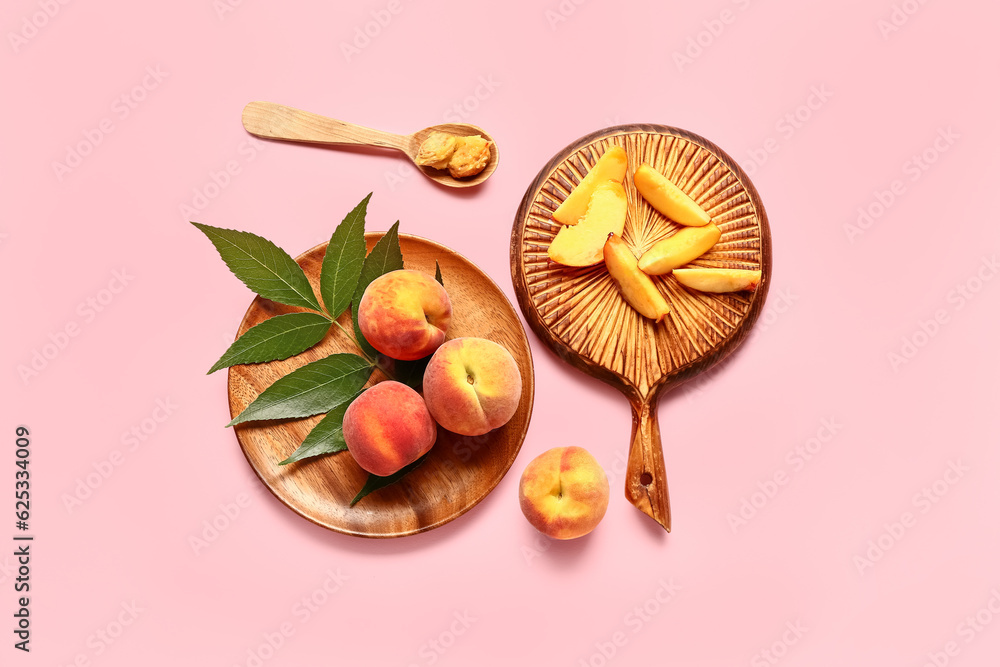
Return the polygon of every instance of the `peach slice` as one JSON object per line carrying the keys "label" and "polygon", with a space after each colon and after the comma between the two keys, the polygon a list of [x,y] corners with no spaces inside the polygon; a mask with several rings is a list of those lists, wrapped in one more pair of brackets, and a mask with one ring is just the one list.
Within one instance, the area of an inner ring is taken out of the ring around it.
{"label": "peach slice", "polygon": [[686,269],[674,269],[673,274],[682,285],[704,292],[723,293],[745,290],[753,291],[761,281],[761,272],[757,270],[748,270],[713,268],[688,268]]}
{"label": "peach slice", "polygon": [[644,316],[659,322],[671,311],[668,304],[650,277],[639,270],[637,258],[620,237],[610,234],[604,246],[604,260],[610,275],[625,300],[637,311]]}
{"label": "peach slice", "polygon": [[603,261],[603,247],[609,234],[622,235],[626,220],[627,200],[623,184],[613,181],[605,181],[596,187],[590,199],[586,213],[575,226],[562,226],[549,248],[548,255],[554,261],[567,266],[581,267],[594,265]]}
{"label": "peach slice", "polygon": [[586,214],[591,196],[598,185],[608,180],[620,183],[624,180],[627,167],[627,156],[625,150],[620,146],[615,145],[610,147],[598,160],[594,166],[577,186],[554,212],[552,218],[565,225],[575,225]]}
{"label": "peach slice", "polygon": [[634,184],[639,192],[656,210],[677,223],[689,226],[704,226],[711,221],[710,216],[689,196],[663,175],[644,162],[636,171],[634,175]]}
{"label": "peach slice", "polygon": [[649,275],[661,275],[667,273],[692,261],[711,249],[721,237],[721,232],[714,222],[702,227],[687,227],[680,230],[676,233],[656,243],[639,258],[638,268]]}

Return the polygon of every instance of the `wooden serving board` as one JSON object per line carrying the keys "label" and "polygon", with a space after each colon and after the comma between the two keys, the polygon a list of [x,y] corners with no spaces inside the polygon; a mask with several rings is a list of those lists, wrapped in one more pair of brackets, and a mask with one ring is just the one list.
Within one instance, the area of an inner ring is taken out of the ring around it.
{"label": "wooden serving board", "polygon": [[[240,445],[250,465],[267,488],[288,507],[314,523],[339,532],[366,537],[397,537],[426,531],[453,520],[480,502],[503,478],[520,450],[532,412],[534,383],[533,365],[525,332],[514,309],[499,287],[473,263],[447,247],[419,237],[399,234],[405,267],[434,275],[436,261],[440,263],[443,280],[453,306],[453,317],[447,339],[469,336],[491,339],[509,349],[522,373],[522,394],[517,412],[507,424],[483,436],[471,437],[457,435],[439,427],[437,441],[423,464],[395,484],[370,494],[352,508],[348,505],[368,477],[347,451],[283,466],[277,465],[297,448],[322,415],[304,419],[248,422],[233,427]],[[272,382],[301,366],[334,353],[357,351],[352,340],[334,326],[319,345],[287,360],[230,367],[229,374],[230,415],[236,416]],[[262,321],[276,315],[304,310],[256,297],[244,317],[238,335]],[[326,245],[322,243],[296,258],[318,294],[319,276]],[[382,234],[369,232],[365,237],[369,252]],[[349,311],[338,320],[348,332],[352,330]],[[377,370],[368,385],[386,378]]]}
{"label": "wooden serving board", "polygon": [[[659,395],[715,365],[743,342],[762,309],[771,280],[771,243],[766,214],[756,190],[740,166],[713,143],[687,131],[659,125],[634,124],[607,128],[584,137],[559,152],[540,172],[525,192],[513,225],[510,253],[512,278],[518,302],[531,328],[551,350],[572,366],[619,389],[631,403],[633,420],[625,493],[630,502],[670,531],[670,506],[656,411]],[[687,289],[670,275],[653,278],[673,311],[660,325],[641,316],[623,300],[603,264],[584,268],[565,267],[549,260],[547,250],[561,225],[550,216],[610,145],[623,146],[629,159],[624,184],[629,204],[623,238],[638,257],[659,240],[682,228],[655,210],[638,194],[632,178],[637,167],[644,161],[668,177],[706,210],[723,233],[716,246],[689,266],[762,270],[762,281],[754,293],[708,294]]]}

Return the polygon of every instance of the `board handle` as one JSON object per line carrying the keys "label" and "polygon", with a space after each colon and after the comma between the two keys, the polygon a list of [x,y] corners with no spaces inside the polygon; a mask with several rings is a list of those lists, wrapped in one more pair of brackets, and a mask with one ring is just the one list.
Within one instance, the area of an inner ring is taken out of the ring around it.
{"label": "board handle", "polygon": [[643,399],[640,403],[630,402],[632,409],[632,433],[627,468],[625,494],[630,503],[661,525],[669,533],[671,529],[671,517],[668,490],[657,413],[657,402],[654,397]]}
{"label": "board handle", "polygon": [[258,137],[308,143],[339,145],[372,146],[397,149],[405,152],[408,139],[402,136],[376,130],[270,102],[257,101],[247,104],[243,111],[242,120],[245,130]]}

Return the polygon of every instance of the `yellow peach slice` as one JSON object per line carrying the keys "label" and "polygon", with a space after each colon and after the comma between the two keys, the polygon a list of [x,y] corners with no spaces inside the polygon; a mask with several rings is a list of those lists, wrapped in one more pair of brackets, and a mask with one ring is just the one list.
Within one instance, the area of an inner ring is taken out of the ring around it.
{"label": "yellow peach slice", "polygon": [[649,165],[644,163],[636,171],[634,175],[634,184],[639,192],[656,210],[677,223],[689,226],[703,226],[709,223],[711,218],[695,201],[668,179]]}
{"label": "yellow peach slice", "polygon": [[586,213],[575,226],[562,226],[547,251],[551,260],[564,265],[578,267],[589,266],[603,262],[603,248],[608,235],[612,233],[620,236],[624,230],[627,208],[627,200],[623,184],[612,181],[605,181],[596,187],[591,197]]}
{"label": "yellow peach slice", "polygon": [[672,275],[676,277],[681,284],[694,289],[705,292],[722,293],[748,290],[753,291],[761,281],[761,272],[757,270],[749,270],[710,268],[689,268],[687,269],[675,269]]}
{"label": "yellow peach slice", "polygon": [[610,275],[625,300],[637,311],[644,316],[659,322],[670,312],[668,304],[649,276],[639,270],[637,259],[631,250],[618,235],[610,234],[604,246],[604,260]]}
{"label": "yellow peach slice", "polygon": [[703,227],[687,227],[680,230],[675,234],[656,243],[640,257],[638,264],[639,269],[650,275],[661,275],[667,273],[692,261],[711,249],[721,237],[721,231],[713,222]]}
{"label": "yellow peach slice", "polygon": [[627,167],[627,156],[625,150],[621,147],[616,145],[609,148],[598,160],[594,166],[577,186],[554,212],[552,218],[559,222],[568,225],[575,225],[586,214],[590,199],[597,186],[606,181],[614,181],[620,183],[624,180]]}

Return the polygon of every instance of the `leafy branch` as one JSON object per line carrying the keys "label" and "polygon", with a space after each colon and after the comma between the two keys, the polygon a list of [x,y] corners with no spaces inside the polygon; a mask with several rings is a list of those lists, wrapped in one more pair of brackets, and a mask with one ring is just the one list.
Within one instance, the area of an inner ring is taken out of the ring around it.
{"label": "leafy branch", "polygon": [[[361,394],[374,369],[419,389],[427,359],[411,362],[390,359],[378,353],[362,335],[358,321],[358,303],[370,283],[383,274],[403,268],[397,220],[367,254],[364,233],[370,192],[343,220],[333,232],[322,260],[318,296],[302,269],[289,254],[269,240],[251,233],[191,222],[209,238],[232,273],[261,297],[305,311],[274,316],[248,329],[226,351],[207,373],[238,364],[253,364],[286,359],[306,351],[322,341],[335,325],[361,352],[333,354],[300,367],[275,381],[227,425],[232,426],[249,421],[304,418],[326,412],[326,416],[312,429],[296,451],[278,465],[285,465],[347,450],[342,431],[344,414],[351,402]],[[416,465],[385,478],[372,475],[350,505],[372,492],[395,481]],[[350,308],[354,336],[338,320]],[[440,267],[436,265],[436,279],[443,284]]]}

